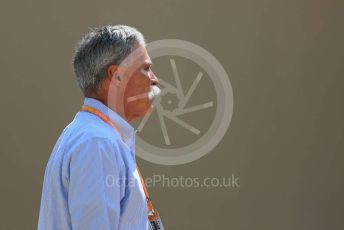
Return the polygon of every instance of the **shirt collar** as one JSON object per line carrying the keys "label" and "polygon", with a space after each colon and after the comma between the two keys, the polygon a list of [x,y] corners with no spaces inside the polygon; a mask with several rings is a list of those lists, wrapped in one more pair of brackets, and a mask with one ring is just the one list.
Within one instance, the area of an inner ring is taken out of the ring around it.
{"label": "shirt collar", "polygon": [[109,118],[120,130],[125,139],[125,142],[134,153],[135,145],[135,129],[123,118],[117,113],[108,107],[98,100],[97,99],[85,97],[84,101],[84,105],[92,107],[98,110]]}

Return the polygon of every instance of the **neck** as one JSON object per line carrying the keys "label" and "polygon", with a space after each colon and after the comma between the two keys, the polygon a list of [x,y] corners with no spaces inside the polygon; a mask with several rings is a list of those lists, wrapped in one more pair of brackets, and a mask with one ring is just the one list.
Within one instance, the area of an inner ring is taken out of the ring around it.
{"label": "neck", "polygon": [[[123,104],[123,103],[121,104],[117,101],[119,100],[109,100],[107,96],[100,95],[96,94],[91,94],[93,95],[86,96],[95,99],[99,101],[118,114],[124,119],[128,122],[130,122],[132,119],[130,117],[126,116],[124,111]],[[117,97],[111,97],[114,98],[119,98]]]}

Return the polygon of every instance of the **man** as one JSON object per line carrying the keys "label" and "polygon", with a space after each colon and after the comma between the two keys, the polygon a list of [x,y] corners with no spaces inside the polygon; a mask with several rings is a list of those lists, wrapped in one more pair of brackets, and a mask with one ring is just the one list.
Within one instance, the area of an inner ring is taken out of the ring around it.
{"label": "man", "polygon": [[74,69],[78,84],[85,97],[83,110],[77,113],[74,119],[64,130],[58,140],[52,152],[45,172],[38,227],[39,230],[62,230],[66,229],[83,230],[120,230],[124,229],[135,230],[150,229],[147,217],[147,201],[145,193],[135,161],[135,129],[128,123],[143,116],[151,109],[152,101],[159,93],[158,80],[151,69],[151,60],[147,53],[143,36],[136,29],[126,26],[105,26],[92,31],[82,38],[77,47],[73,61]]}

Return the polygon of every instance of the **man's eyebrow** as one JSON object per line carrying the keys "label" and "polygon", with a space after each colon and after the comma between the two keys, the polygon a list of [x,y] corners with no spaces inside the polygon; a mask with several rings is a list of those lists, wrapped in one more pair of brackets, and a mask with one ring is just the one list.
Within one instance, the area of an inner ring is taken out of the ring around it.
{"label": "man's eyebrow", "polygon": [[143,66],[152,66],[153,63],[150,61],[144,61]]}

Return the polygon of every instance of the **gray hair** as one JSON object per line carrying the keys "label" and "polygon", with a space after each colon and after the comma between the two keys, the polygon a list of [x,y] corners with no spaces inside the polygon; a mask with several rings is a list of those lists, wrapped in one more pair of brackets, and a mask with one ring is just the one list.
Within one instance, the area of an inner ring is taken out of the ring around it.
{"label": "gray hair", "polygon": [[75,50],[73,61],[74,70],[78,85],[85,96],[97,92],[107,74],[107,69],[111,64],[119,65],[133,50],[135,45],[140,44],[146,44],[143,35],[137,30],[135,28],[123,25],[109,26],[110,25],[94,29],[93,29],[80,40]]}

